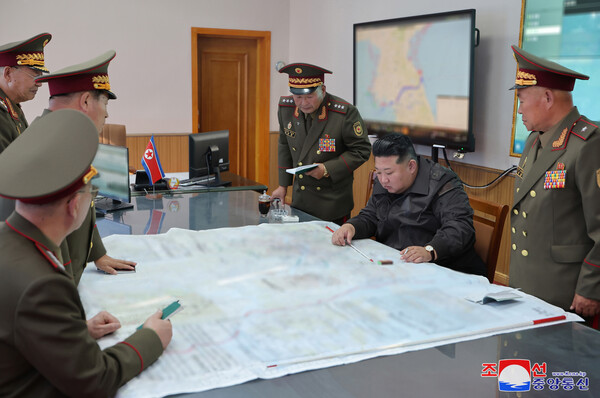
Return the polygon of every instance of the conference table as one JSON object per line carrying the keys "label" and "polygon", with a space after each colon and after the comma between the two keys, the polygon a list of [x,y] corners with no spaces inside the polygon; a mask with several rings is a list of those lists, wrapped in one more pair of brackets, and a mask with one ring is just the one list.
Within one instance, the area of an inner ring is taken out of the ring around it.
{"label": "conference table", "polygon": [[[508,333],[396,355],[379,357],[355,363],[304,372],[273,379],[252,381],[239,385],[196,393],[173,395],[184,397],[223,398],[284,397],[288,398],[327,397],[385,398],[392,397],[498,397],[530,396],[549,397],[600,396],[600,332],[578,323],[565,323]],[[258,192],[251,190],[234,190],[223,188],[204,192],[163,194],[158,200],[139,196],[133,199],[134,208],[115,212],[98,219],[98,228],[102,237],[118,233],[139,234],[165,233],[171,228],[198,230],[282,222],[281,218],[273,216],[273,210],[266,218],[258,213]],[[500,362],[508,363],[512,360],[529,360],[532,375],[537,381],[525,395],[500,390],[498,376]],[[286,211],[300,222],[317,220],[313,216],[286,205]]]}

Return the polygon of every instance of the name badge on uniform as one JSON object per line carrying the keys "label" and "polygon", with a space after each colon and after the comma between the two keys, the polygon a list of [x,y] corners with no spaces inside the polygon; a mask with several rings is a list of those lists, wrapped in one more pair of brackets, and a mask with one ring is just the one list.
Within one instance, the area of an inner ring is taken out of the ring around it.
{"label": "name badge on uniform", "polygon": [[558,163],[557,170],[549,171],[545,172],[544,189],[558,189],[565,188],[566,178],[566,172],[565,167],[563,163]]}
{"label": "name badge on uniform", "polygon": [[335,152],[335,139],[331,138],[327,135],[326,134],[325,138],[320,138],[319,141],[319,151],[324,152]]}

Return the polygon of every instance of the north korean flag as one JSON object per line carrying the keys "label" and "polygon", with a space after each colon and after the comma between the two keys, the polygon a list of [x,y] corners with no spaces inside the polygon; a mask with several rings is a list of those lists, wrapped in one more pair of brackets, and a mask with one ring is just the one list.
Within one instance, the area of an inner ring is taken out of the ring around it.
{"label": "north korean flag", "polygon": [[159,159],[154,140],[154,137],[152,136],[142,157],[142,164],[148,176],[151,183],[153,184],[165,176]]}

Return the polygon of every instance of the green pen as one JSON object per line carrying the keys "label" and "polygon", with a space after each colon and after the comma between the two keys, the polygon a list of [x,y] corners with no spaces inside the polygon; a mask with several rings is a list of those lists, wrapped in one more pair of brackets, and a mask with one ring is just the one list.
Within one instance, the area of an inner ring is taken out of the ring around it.
{"label": "green pen", "polygon": [[[175,314],[183,309],[183,307],[180,303],[179,300],[176,300],[164,308],[163,307],[161,319],[166,320],[168,319]],[[136,328],[136,330],[142,329],[143,325],[143,324]]]}

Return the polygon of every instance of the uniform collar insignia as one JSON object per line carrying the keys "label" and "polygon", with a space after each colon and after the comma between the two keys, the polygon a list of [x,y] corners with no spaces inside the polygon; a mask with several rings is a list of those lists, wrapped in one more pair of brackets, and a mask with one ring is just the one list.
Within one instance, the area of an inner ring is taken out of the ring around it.
{"label": "uniform collar insignia", "polygon": [[564,143],[567,136],[568,130],[567,128],[564,128],[559,137],[559,138],[552,143],[552,147],[554,148],[558,148],[562,147]]}
{"label": "uniform collar insignia", "polygon": [[323,105],[321,111],[321,112],[318,117],[319,120],[323,120],[326,119],[327,116],[326,107],[327,106]]}

